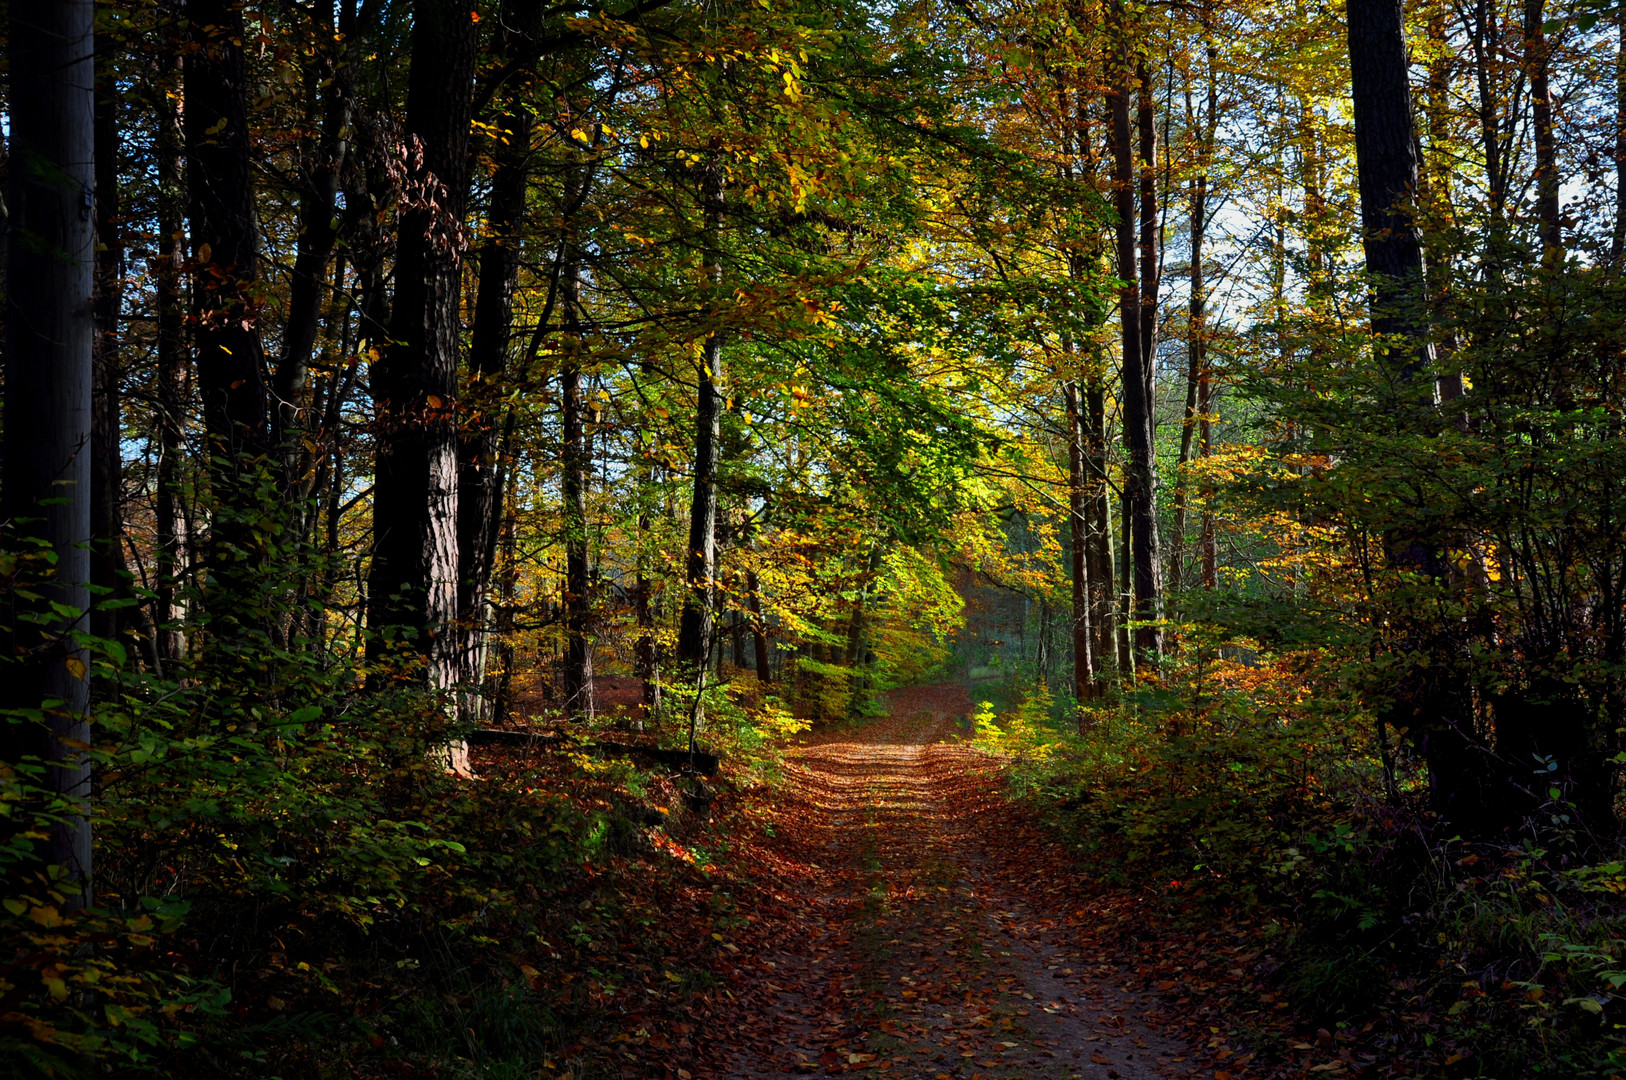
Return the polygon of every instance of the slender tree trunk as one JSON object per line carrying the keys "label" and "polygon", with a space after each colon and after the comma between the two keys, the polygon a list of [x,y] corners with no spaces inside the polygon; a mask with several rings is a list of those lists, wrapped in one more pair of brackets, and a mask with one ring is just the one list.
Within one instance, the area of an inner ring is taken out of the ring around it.
{"label": "slender tree trunk", "polygon": [[1170,570],[1170,584],[1173,589],[1183,588],[1186,552],[1188,473],[1197,426],[1200,420],[1201,388],[1205,372],[1206,336],[1206,282],[1203,261],[1205,254],[1207,171],[1200,167],[1197,175],[1192,181],[1189,231],[1191,248],[1187,390],[1175,482],[1173,534],[1173,548]]}
{"label": "slender tree trunk", "polygon": [[1128,662],[1119,647],[1119,627],[1116,613],[1117,577],[1112,545],[1111,491],[1108,482],[1104,379],[1098,361],[1084,384],[1083,436],[1086,453],[1086,573],[1090,594],[1091,649],[1097,681],[1104,680],[1110,670],[1122,670]]}
{"label": "slender tree trunk", "polygon": [[[643,681],[643,702],[646,714],[652,716],[661,704],[659,652],[655,629],[654,581],[649,572],[649,538],[652,525],[648,504],[641,505],[638,521],[639,536],[638,573],[635,589],[635,616],[638,634],[635,649],[636,672]],[[644,472],[644,483],[647,489],[654,484],[654,469],[651,465]]]}
{"label": "slender tree trunk", "polygon": [[[686,575],[688,590],[681,616],[678,643],[679,658],[683,663],[700,666],[708,656],[714,630],[717,558],[716,551],[717,482],[720,464],[723,368],[722,363],[723,331],[718,327],[704,341],[698,383],[695,448]],[[707,274],[713,303],[720,302],[722,277],[720,255],[722,192],[721,164],[714,159],[708,163],[704,189]]]}
{"label": "slender tree trunk", "polygon": [[185,135],[193,264],[192,301],[197,378],[204,416],[213,512],[206,562],[210,575],[207,596],[214,613],[210,631],[216,638],[232,638],[262,620],[263,607],[255,598],[266,579],[267,531],[260,522],[263,500],[257,484],[268,448],[267,399],[258,311],[258,234],[254,211],[243,48],[245,32],[241,7],[229,0],[191,0],[187,7],[191,40],[185,59]]}
{"label": "slender tree trunk", "polygon": [[1148,69],[1143,59],[1137,66],[1137,107],[1136,118],[1139,148],[1139,193],[1140,315],[1140,341],[1149,423],[1155,426],[1155,366],[1161,267],[1160,258],[1156,162],[1157,146],[1154,101]]}
{"label": "slender tree trunk", "polygon": [[1611,258],[1618,271],[1622,257],[1626,252],[1626,5],[1616,11],[1615,107],[1614,115],[1615,135],[1613,150],[1616,168],[1616,186],[1611,247]]}
{"label": "slender tree trunk", "polygon": [[154,108],[158,121],[155,137],[157,252],[153,265],[156,316],[155,333],[159,453],[156,482],[156,637],[161,663],[171,664],[181,659],[186,642],[179,627],[185,613],[177,595],[187,539],[184,426],[187,409],[187,375],[184,296],[182,270],[187,249],[185,229],[186,185],[182,169],[181,117],[175,102],[179,97],[177,53],[179,44],[173,27],[161,36]]}
{"label": "slender tree trunk", "polygon": [[126,621],[122,608],[105,606],[106,601],[125,598],[129,593],[123,545],[122,492],[120,315],[122,306],[125,253],[119,197],[118,80],[111,55],[104,55],[98,62],[94,124],[95,215],[98,248],[94,305],[94,385],[91,456],[91,583],[98,591],[90,620],[91,632],[100,639],[118,639]]}
{"label": "slender tree trunk", "polygon": [[[349,47],[341,43],[330,54],[317,56],[308,68],[308,94],[319,99],[320,129],[316,137],[303,139],[298,161],[300,193],[295,261],[289,283],[287,316],[283,334],[283,349],[272,384],[275,401],[273,442],[282,460],[282,483],[285,497],[295,497],[299,504],[290,510],[301,519],[307,514],[300,495],[307,463],[305,409],[311,360],[319,332],[324,289],[338,233],[335,223],[339,184],[348,151],[347,134],[353,102],[353,70]],[[347,2],[342,25],[354,22]],[[339,37],[347,41],[355,29],[349,25]]]}
{"label": "slender tree trunk", "polygon": [[[521,237],[531,165],[532,111],[518,105],[528,86],[528,69],[533,62],[537,0],[505,0],[499,21],[499,52],[510,63],[527,69],[510,77],[508,93],[515,104],[498,120],[499,138],[484,237],[477,258],[479,281],[469,359],[469,376],[463,395],[464,414],[459,442],[459,514],[458,527],[461,678],[467,687],[480,687],[484,682],[491,574],[503,505],[500,452],[503,413],[502,393],[513,327],[513,298],[518,277]],[[484,720],[490,704],[477,692],[464,696],[465,719]]]}
{"label": "slender tree trunk", "polygon": [[[493,178],[486,232],[478,257],[479,281],[469,361],[469,378],[464,390],[465,413],[459,440],[459,598],[462,680],[471,687],[481,684],[489,610],[488,593],[503,502],[498,483],[504,411],[501,394],[513,323],[513,297],[519,269],[519,228],[524,211],[529,159],[529,114],[522,112],[505,116],[503,126],[508,138]],[[476,694],[464,698],[468,719],[482,719],[487,708],[483,698]]]}
{"label": "slender tree trunk", "polygon": [[1550,83],[1550,46],[1544,30],[1545,0],[1524,0],[1524,60],[1529,79],[1532,110],[1532,139],[1535,148],[1536,164],[1534,179],[1536,191],[1536,206],[1543,261],[1553,265],[1563,260],[1563,249],[1560,216],[1560,185],[1554,129],[1553,102]]}
{"label": "slender tree trunk", "polygon": [[[1073,656],[1073,679],[1075,700],[1081,703],[1094,697],[1097,675],[1095,667],[1091,618],[1091,586],[1088,552],[1091,526],[1086,517],[1087,483],[1085,437],[1079,386],[1076,380],[1069,380],[1064,386],[1068,443],[1068,480],[1071,580],[1071,604],[1070,637]],[[1081,730],[1084,722],[1082,710],[1078,720]]]}
{"label": "slender tree trunk", "polygon": [[[1159,553],[1150,370],[1143,335],[1145,316],[1136,261],[1134,157],[1126,73],[1121,73],[1116,86],[1109,91],[1114,177],[1119,275],[1127,283],[1120,291],[1123,369],[1123,417],[1130,462],[1125,477],[1126,506],[1132,525],[1132,553],[1135,617],[1141,624],[1135,631],[1135,647],[1154,663],[1162,654],[1161,607],[1161,561]],[[1122,32],[1122,8],[1115,3],[1116,23]]]}
{"label": "slender tree trunk", "polygon": [[763,686],[769,685],[773,680],[766,622],[761,603],[761,586],[757,571],[753,569],[747,572],[748,602],[752,618],[751,622],[754,650],[754,659],[759,684]]}
{"label": "slender tree trunk", "polygon": [[582,390],[580,304],[580,269],[573,249],[562,270],[561,292],[567,336],[566,353],[560,376],[563,438],[562,485],[566,556],[566,576],[564,601],[567,636],[563,686],[566,714],[575,719],[591,719],[594,714],[594,681],[590,632],[590,583],[586,496],[590,462],[585,433],[586,406]]}
{"label": "slender tree trunk", "polygon": [[[468,4],[454,0],[416,0],[414,11],[407,107],[408,185],[395,261],[396,290],[388,344],[372,375],[379,420],[375,468],[373,561],[369,584],[370,654],[382,654],[385,628],[403,629],[426,662],[429,687],[448,691],[457,680],[457,478],[456,395],[464,213],[469,183],[469,138],[477,32]],[[453,749],[452,768],[466,768]]]}
{"label": "slender tree trunk", "polygon": [[90,768],[78,749],[91,740],[86,652],[71,635],[88,628],[90,561],[95,239],[93,223],[94,19],[92,0],[61,0],[48,4],[12,4],[10,14],[9,154],[4,441],[4,479],[0,520],[15,522],[50,546],[56,563],[34,602],[12,591],[8,596],[6,656],[23,657],[0,682],[0,703],[12,708],[39,709],[48,699],[61,702],[44,710],[44,724],[0,724],[0,757],[12,765],[29,756],[47,762],[43,785],[51,800],[39,809],[58,816],[39,846],[47,863],[63,871],[71,907],[89,903],[91,885]]}

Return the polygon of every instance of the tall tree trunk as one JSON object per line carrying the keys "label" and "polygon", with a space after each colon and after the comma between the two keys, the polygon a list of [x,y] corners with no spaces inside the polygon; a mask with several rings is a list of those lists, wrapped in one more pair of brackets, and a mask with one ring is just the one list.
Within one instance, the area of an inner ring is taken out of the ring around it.
{"label": "tall tree trunk", "polygon": [[1085,381],[1083,391],[1084,410],[1083,414],[1086,475],[1085,509],[1087,529],[1086,573],[1090,594],[1091,648],[1097,680],[1106,679],[1108,671],[1124,669],[1128,662],[1119,647],[1119,625],[1116,615],[1117,578],[1112,542],[1111,494],[1107,471],[1107,441],[1105,411],[1105,380],[1098,357],[1095,366]]}
{"label": "tall tree trunk", "polygon": [[560,376],[562,412],[562,487],[566,556],[564,604],[567,636],[563,687],[566,713],[574,719],[590,719],[594,714],[594,678],[592,661],[589,552],[586,499],[591,457],[585,434],[586,405],[582,390],[580,302],[580,267],[572,247],[561,273],[561,297],[567,334],[566,351]]}
{"label": "tall tree trunk", "polygon": [[[723,332],[719,326],[705,338],[698,378],[695,449],[686,571],[687,592],[680,620],[678,650],[681,662],[698,667],[708,658],[714,629],[717,561],[716,550],[717,485],[720,462],[723,370],[722,365]],[[703,190],[707,279],[711,286],[710,303],[721,303],[720,235],[722,200],[722,171],[713,151],[713,159],[708,163]]]}
{"label": "tall tree trunk", "polygon": [[185,135],[193,264],[192,299],[197,378],[205,422],[214,514],[206,562],[210,575],[207,597],[214,614],[211,633],[228,639],[245,631],[263,609],[254,596],[266,579],[267,530],[260,523],[263,500],[257,484],[269,446],[258,292],[258,234],[255,221],[243,49],[245,33],[241,6],[228,0],[191,0],[187,7],[191,40],[185,59]]}
{"label": "tall tree trunk", "polygon": [[[353,103],[353,47],[348,44],[357,31],[351,3],[344,3],[338,35],[331,25],[322,29],[331,52],[319,51],[307,68],[307,94],[318,101],[311,111],[320,113],[320,128],[315,137],[302,138],[298,159],[299,209],[295,259],[289,283],[287,316],[283,333],[283,349],[272,381],[275,404],[273,441],[282,460],[282,483],[285,496],[299,496],[309,457],[305,451],[305,408],[311,359],[319,333],[323,294],[338,233],[335,213],[340,180],[348,150],[347,135]],[[302,497],[292,511],[303,518],[307,510]]]}
{"label": "tall tree trunk", "polygon": [[1142,59],[1137,65],[1137,102],[1136,119],[1139,149],[1139,243],[1140,265],[1140,340],[1149,422],[1155,427],[1155,364],[1158,327],[1157,317],[1161,275],[1156,162],[1157,147],[1154,100],[1147,66]]}
{"label": "tall tree trunk", "polygon": [[[369,582],[370,654],[381,654],[387,627],[404,629],[426,662],[429,687],[448,690],[457,680],[457,478],[456,394],[464,212],[469,184],[469,138],[477,32],[468,4],[454,0],[416,0],[406,114],[408,192],[401,218],[395,264],[396,289],[388,343],[372,377],[379,418],[375,469],[373,562]],[[453,749],[453,769],[465,767]]]}
{"label": "tall tree trunk", "polygon": [[[1162,654],[1161,607],[1161,570],[1155,502],[1156,486],[1150,373],[1143,335],[1145,316],[1136,265],[1135,164],[1129,105],[1128,71],[1120,71],[1115,86],[1109,91],[1119,273],[1125,284],[1120,293],[1125,438],[1130,460],[1125,479],[1126,504],[1131,526],[1135,618],[1140,622],[1134,634],[1136,648],[1154,663]],[[1114,4],[1115,21],[1122,36],[1123,24],[1121,4]]]}
{"label": "tall tree trunk", "polygon": [[93,316],[95,327],[91,470],[91,584],[96,587],[96,605],[90,616],[91,633],[102,639],[117,639],[126,621],[123,607],[106,606],[108,600],[123,599],[129,594],[123,546],[122,493],[120,312],[122,307],[125,254],[119,196],[118,81],[112,55],[105,50],[97,65],[94,126],[95,219],[98,248]]}
{"label": "tall tree trunk", "polygon": [[1422,293],[1423,261],[1420,233],[1408,207],[1418,183],[1417,143],[1408,82],[1408,61],[1400,0],[1353,0],[1347,11],[1363,247],[1367,269],[1373,280],[1372,330],[1379,335],[1404,335],[1415,342],[1401,369],[1408,377],[1432,359],[1416,304]]}
{"label": "tall tree trunk", "polygon": [[94,20],[92,0],[61,0],[47,4],[12,4],[10,14],[9,152],[4,441],[3,521],[26,521],[26,534],[44,540],[56,559],[50,577],[33,601],[12,592],[5,655],[21,658],[0,682],[0,703],[12,708],[39,709],[47,699],[61,702],[44,711],[44,724],[0,724],[0,758],[14,764],[29,756],[48,763],[43,783],[51,801],[40,809],[58,816],[40,846],[47,863],[64,871],[71,907],[89,903],[91,879],[90,768],[78,749],[89,742],[87,655],[71,635],[88,627],[90,560],[94,238],[93,222]]}
{"label": "tall tree trunk", "polygon": [[[493,178],[485,239],[478,254],[479,282],[471,346],[463,428],[459,443],[459,599],[462,679],[474,687],[482,682],[489,609],[488,596],[503,497],[498,484],[503,405],[501,393],[513,323],[513,298],[519,267],[519,228],[524,214],[530,155],[530,113],[521,109],[504,117],[499,126],[507,134]],[[465,699],[469,719],[480,719],[486,710],[483,698],[473,695]]]}
{"label": "tall tree trunk", "polygon": [[1611,259],[1618,271],[1622,257],[1626,252],[1626,5],[1616,11],[1615,106],[1614,113],[1615,135],[1613,149],[1616,171],[1616,186],[1611,247]]}
{"label": "tall tree trunk", "polygon": [[[1094,639],[1092,635],[1089,563],[1090,524],[1086,518],[1087,482],[1084,423],[1079,385],[1075,379],[1064,383],[1064,391],[1068,437],[1068,482],[1071,583],[1071,605],[1070,638],[1073,656],[1073,680],[1075,701],[1082,703],[1094,696],[1097,676],[1094,659]],[[1082,710],[1078,719],[1080,727],[1084,725]]]}
{"label": "tall tree trunk", "polygon": [[1544,263],[1555,264],[1563,259],[1562,232],[1560,217],[1560,185],[1554,129],[1553,102],[1550,81],[1550,46],[1544,30],[1545,0],[1524,0],[1524,60],[1529,79],[1532,110],[1532,140],[1535,148],[1536,166],[1534,178],[1538,227]]}
{"label": "tall tree trunk", "polygon": [[153,109],[158,122],[155,137],[157,252],[153,262],[159,458],[157,463],[155,540],[156,648],[164,665],[181,659],[185,644],[180,624],[185,612],[177,597],[187,538],[184,423],[187,410],[187,367],[182,266],[187,248],[185,231],[186,185],[182,167],[182,141],[177,54],[179,43],[173,23],[167,23],[161,38]]}
{"label": "tall tree trunk", "polygon": [[[1173,537],[1173,550],[1170,565],[1170,585],[1176,591],[1184,586],[1187,555],[1189,472],[1197,429],[1206,406],[1202,393],[1206,377],[1207,331],[1205,247],[1208,206],[1209,169],[1218,118],[1217,82],[1214,69],[1218,50],[1210,41],[1205,48],[1209,74],[1204,115],[1196,127],[1196,174],[1190,182],[1189,232],[1190,240],[1190,266],[1187,392],[1175,478]],[[1202,23],[1206,34],[1211,33],[1209,5],[1202,8]],[[1187,113],[1194,122],[1197,118],[1187,96]]]}

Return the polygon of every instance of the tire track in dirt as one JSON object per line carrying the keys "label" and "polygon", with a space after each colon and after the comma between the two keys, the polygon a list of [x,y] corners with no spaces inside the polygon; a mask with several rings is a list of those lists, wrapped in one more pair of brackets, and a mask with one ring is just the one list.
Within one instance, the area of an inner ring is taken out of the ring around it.
{"label": "tire track in dirt", "polygon": [[752,1080],[844,1072],[925,1080],[1144,1080],[1196,1076],[1190,1050],[1160,1014],[1157,1001],[1121,986],[1117,968],[1081,928],[1088,907],[1062,912],[1037,907],[1021,878],[1033,855],[1035,869],[1054,874],[1057,856],[1032,829],[1013,827],[1012,810],[1000,797],[996,763],[963,741],[970,696],[959,683],[894,691],[888,717],[855,730],[820,734],[792,752],[753,877],[767,887],[753,921],[776,944],[741,961],[730,987],[739,1008],[738,1029],[712,1035],[730,1046],[722,1076]]}

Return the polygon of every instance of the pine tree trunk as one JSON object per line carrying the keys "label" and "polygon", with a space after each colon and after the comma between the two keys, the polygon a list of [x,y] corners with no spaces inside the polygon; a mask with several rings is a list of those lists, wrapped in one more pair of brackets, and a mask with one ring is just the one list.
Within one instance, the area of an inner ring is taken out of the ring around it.
{"label": "pine tree trunk", "polygon": [[0,705],[37,710],[49,698],[62,703],[45,711],[45,724],[0,724],[0,758],[12,763],[31,755],[49,762],[42,785],[68,805],[40,845],[46,861],[64,872],[72,907],[88,903],[91,877],[90,768],[67,743],[89,743],[87,654],[69,635],[88,629],[91,521],[91,454],[86,452],[92,438],[95,238],[93,225],[94,23],[92,0],[60,0],[47,4],[12,4],[10,16],[9,158],[3,497],[0,520],[25,522],[26,534],[47,542],[57,562],[37,602],[12,593],[6,656],[29,655],[0,679]]}

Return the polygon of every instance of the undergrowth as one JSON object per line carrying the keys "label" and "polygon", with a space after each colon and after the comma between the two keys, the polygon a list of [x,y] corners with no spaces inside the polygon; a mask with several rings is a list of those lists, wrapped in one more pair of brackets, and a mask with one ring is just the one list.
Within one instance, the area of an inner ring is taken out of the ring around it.
{"label": "undergrowth", "polygon": [[979,746],[1006,758],[1010,792],[1042,810],[1101,885],[1154,895],[1171,915],[1197,926],[1221,917],[1240,920],[1280,962],[1253,973],[1263,993],[1286,995],[1308,1033],[1320,1028],[1356,1035],[1380,1068],[1479,1077],[1612,1077],[1626,1074],[1626,860],[1617,841],[1578,836],[1568,807],[1558,800],[1499,837],[1463,839],[1427,810],[1424,767],[1401,748],[1382,743],[1377,725],[1319,655],[1270,654],[1253,642],[1231,640],[1222,648],[1190,648],[1172,657],[1159,674],[1073,710],[1055,706],[1042,686],[1024,690],[1001,715],[985,705],[977,717]]}

